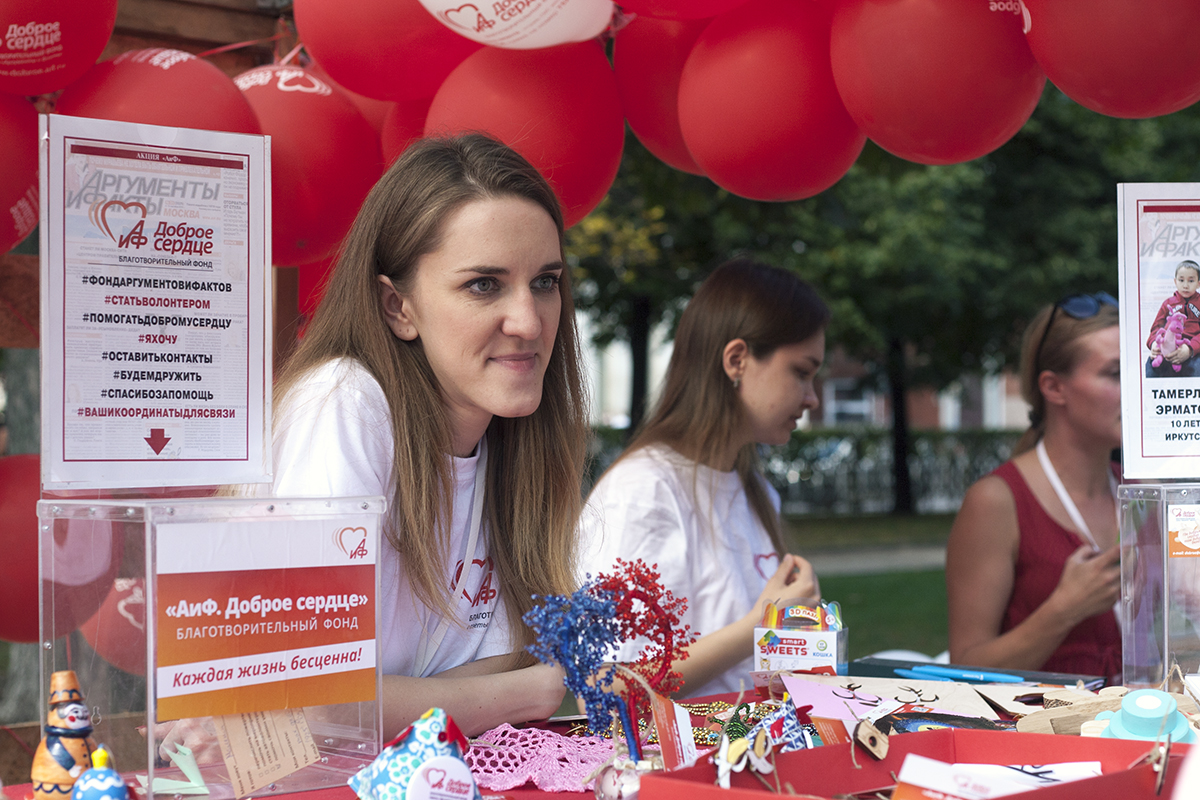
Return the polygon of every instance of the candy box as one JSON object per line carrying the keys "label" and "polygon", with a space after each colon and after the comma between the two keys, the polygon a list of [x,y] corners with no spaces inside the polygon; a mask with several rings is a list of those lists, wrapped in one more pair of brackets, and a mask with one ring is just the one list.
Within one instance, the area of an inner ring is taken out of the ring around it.
{"label": "candy box", "polygon": [[839,674],[846,674],[848,629],[834,630],[821,630],[813,628],[760,627],[755,629],[754,644],[754,670],[769,672],[782,670],[797,671],[828,670],[832,668]]}

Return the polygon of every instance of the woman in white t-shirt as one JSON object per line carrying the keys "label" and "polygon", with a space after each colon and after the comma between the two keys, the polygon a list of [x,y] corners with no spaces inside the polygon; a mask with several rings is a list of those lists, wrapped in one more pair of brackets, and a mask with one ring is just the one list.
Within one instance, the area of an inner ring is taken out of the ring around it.
{"label": "woman in white t-shirt", "polygon": [[523,650],[533,637],[520,619],[534,595],[570,591],[574,585],[574,533],[588,429],[568,271],[564,268],[562,215],[551,187],[526,160],[504,145],[476,133],[452,139],[428,139],[412,144],[369,194],[342,248],[324,299],[276,384],[275,483],[256,491],[280,496],[384,495],[388,500],[382,573],[382,653],[385,740],[433,705],[446,709],[469,736],[500,724],[545,718],[559,707],[564,691],[560,670],[535,663]]}
{"label": "woman in white t-shirt", "polygon": [[[683,621],[699,634],[686,659],[675,666],[685,679],[684,696],[736,691],[752,669],[753,630],[767,601],[817,601],[821,593],[809,562],[784,550],[778,495],[765,480],[758,466],[758,445],[787,443],[799,417],[819,404],[812,381],[823,360],[828,309],[813,288],[790,272],[746,259],[736,259],[719,266],[698,290],[681,317],[661,398],[625,453],[607,470],[590,495],[580,522],[584,567],[591,575],[609,570],[617,558],[657,564],[666,588],[689,602]],[[636,659],[642,643],[634,642],[621,647],[617,660]]]}

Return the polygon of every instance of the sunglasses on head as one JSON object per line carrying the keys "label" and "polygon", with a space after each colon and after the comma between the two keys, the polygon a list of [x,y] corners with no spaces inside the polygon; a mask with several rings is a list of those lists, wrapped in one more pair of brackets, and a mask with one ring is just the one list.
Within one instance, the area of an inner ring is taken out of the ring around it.
{"label": "sunglasses on head", "polygon": [[1065,297],[1056,302],[1054,306],[1035,352],[1034,362],[1036,374],[1040,373],[1041,353],[1056,315],[1059,310],[1075,319],[1088,319],[1098,314],[1102,306],[1108,305],[1115,307],[1119,305],[1118,300],[1105,291],[1089,294],[1076,294]]}

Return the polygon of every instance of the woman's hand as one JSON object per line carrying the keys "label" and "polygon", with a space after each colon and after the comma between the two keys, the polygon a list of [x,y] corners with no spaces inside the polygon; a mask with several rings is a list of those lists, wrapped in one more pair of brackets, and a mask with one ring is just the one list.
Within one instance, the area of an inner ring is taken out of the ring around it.
{"label": "woman's hand", "polygon": [[1083,620],[1111,609],[1120,595],[1120,546],[1115,546],[1104,552],[1094,552],[1091,546],[1085,545],[1077,549],[1067,560],[1051,600],[1061,613],[1074,620],[1072,626]]}
{"label": "woman's hand", "polygon": [[817,577],[810,562],[799,556],[787,553],[782,559],[779,567],[768,581],[757,601],[755,608],[760,612],[767,602],[783,605],[803,602],[811,605],[819,602],[821,595]]}

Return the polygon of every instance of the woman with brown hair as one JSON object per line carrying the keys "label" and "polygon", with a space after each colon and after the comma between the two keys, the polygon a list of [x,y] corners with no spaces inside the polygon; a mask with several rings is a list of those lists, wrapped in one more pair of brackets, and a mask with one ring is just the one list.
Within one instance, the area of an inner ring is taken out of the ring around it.
{"label": "woman with brown hair", "polygon": [[544,718],[558,708],[564,692],[561,671],[534,663],[522,648],[533,639],[521,619],[536,594],[570,592],[574,587],[574,537],[588,429],[568,271],[564,268],[562,215],[552,189],[530,164],[505,145],[478,134],[413,143],[370,192],[351,230],[316,315],[276,383],[275,485],[257,490],[277,496],[385,496],[388,501],[381,586],[384,729],[389,737],[433,705],[446,709],[469,736],[506,722]]}
{"label": "woman with brown hair", "polygon": [[1119,597],[1119,561],[1115,465],[1110,453],[1121,444],[1119,337],[1117,301],[1108,294],[1074,295],[1041,310],[1024,332],[1020,371],[1022,394],[1031,407],[1029,429],[1015,447],[1013,458],[969,488],[950,534],[946,571],[951,661],[968,665],[1115,676],[1122,671],[1120,631],[1113,608]]}
{"label": "woman with brown hair", "polygon": [[[828,309],[810,285],[787,271],[740,257],[718,267],[701,286],[681,317],[661,399],[624,454],[607,470],[590,495],[581,520],[585,567],[593,574],[610,569],[616,559],[640,559],[659,568],[665,588],[689,603],[682,621],[700,636],[676,668],[684,678],[683,696],[736,690],[752,669],[753,629],[759,622],[765,602],[817,601],[820,592],[809,562],[784,550],[778,495],[765,480],[758,465],[758,445],[787,443],[799,417],[818,404],[812,381],[823,360]],[[619,650],[617,660],[634,660],[644,643],[631,642]]]}

